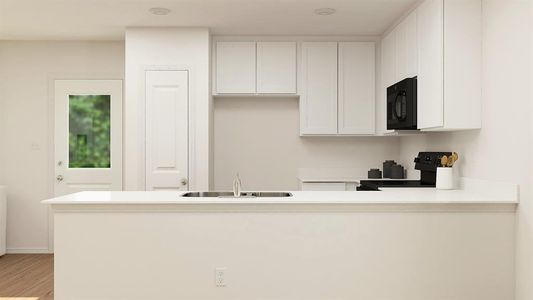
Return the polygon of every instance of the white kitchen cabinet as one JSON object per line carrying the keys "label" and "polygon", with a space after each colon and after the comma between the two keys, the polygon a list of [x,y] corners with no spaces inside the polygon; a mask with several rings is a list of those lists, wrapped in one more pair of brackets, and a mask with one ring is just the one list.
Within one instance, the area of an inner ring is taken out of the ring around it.
{"label": "white kitchen cabinet", "polygon": [[397,57],[396,50],[397,52],[396,41],[397,37],[395,29],[394,29],[382,39],[381,46],[381,65],[382,73],[381,75],[383,88],[385,89],[390,86],[397,82]]}
{"label": "white kitchen cabinet", "polygon": [[301,80],[299,85],[300,89],[300,129],[301,135],[333,135],[337,134],[337,80],[338,73],[337,62],[337,42],[303,42],[301,48]]}
{"label": "white kitchen cabinet", "polygon": [[272,94],[292,94],[296,93],[296,84],[297,48],[295,42],[257,42],[257,93]]}
{"label": "white kitchen cabinet", "polygon": [[338,134],[355,135],[370,135],[375,133],[375,44],[372,42],[341,42],[338,46],[338,67],[339,71],[338,78]]}
{"label": "white kitchen cabinet", "polygon": [[442,127],[444,120],[443,102],[444,100],[444,84],[443,79],[444,65],[443,61],[444,41],[443,37],[444,33],[444,6],[442,0],[427,0],[422,3],[418,9],[418,25],[419,59],[418,96],[418,117],[417,122],[418,128],[423,128]]}
{"label": "white kitchen cabinet", "polygon": [[417,10],[410,14],[399,24],[388,33],[382,40],[382,78],[383,84],[386,88],[404,79],[414,77],[418,75],[418,65],[417,20]]}
{"label": "white kitchen cabinet", "polygon": [[381,40],[381,71],[380,90],[378,94],[379,103],[376,105],[378,112],[377,121],[381,123],[378,126],[379,130],[378,134],[389,134],[395,131],[391,130],[387,130],[387,88],[397,82],[396,81],[397,68],[396,66],[397,62],[396,47],[396,35],[394,29]]}
{"label": "white kitchen cabinet", "polygon": [[482,20],[481,0],[425,0],[418,9],[418,41],[419,49],[418,102],[418,127],[423,130],[436,131],[447,131],[473,129],[481,128],[481,90],[482,44],[481,40]]}
{"label": "white kitchen cabinet", "polygon": [[406,78],[411,78],[418,75],[418,55],[417,32],[417,10],[408,15],[398,26],[395,32],[396,36],[396,83]]}
{"label": "white kitchen cabinet", "polygon": [[393,130],[386,130],[387,112],[386,99],[387,95],[386,91],[388,87],[407,78],[411,78],[418,75],[418,64],[417,19],[417,11],[415,10],[408,15],[405,19],[384,36],[381,42],[381,78],[380,91],[378,94],[379,102],[378,109],[378,122],[379,134],[390,134],[394,132]]}
{"label": "white kitchen cabinet", "polygon": [[216,43],[216,93],[221,94],[251,94],[256,93],[256,42],[219,42]]}

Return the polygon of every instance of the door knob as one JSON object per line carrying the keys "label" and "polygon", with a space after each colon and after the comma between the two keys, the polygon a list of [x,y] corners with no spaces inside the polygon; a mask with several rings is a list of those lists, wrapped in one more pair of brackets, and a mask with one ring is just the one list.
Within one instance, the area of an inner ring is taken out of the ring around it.
{"label": "door knob", "polygon": [[63,177],[62,175],[58,175],[56,178],[56,179],[58,182],[62,182],[64,178]]}
{"label": "door knob", "polygon": [[188,180],[186,178],[182,178],[181,181],[181,185],[185,186],[186,184],[187,186]]}

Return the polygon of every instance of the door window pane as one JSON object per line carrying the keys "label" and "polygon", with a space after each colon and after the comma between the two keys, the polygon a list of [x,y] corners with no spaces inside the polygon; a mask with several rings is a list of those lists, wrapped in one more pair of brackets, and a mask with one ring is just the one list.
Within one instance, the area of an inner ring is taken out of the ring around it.
{"label": "door window pane", "polygon": [[110,163],[111,159],[110,154],[110,95],[69,95],[69,168],[110,168]]}

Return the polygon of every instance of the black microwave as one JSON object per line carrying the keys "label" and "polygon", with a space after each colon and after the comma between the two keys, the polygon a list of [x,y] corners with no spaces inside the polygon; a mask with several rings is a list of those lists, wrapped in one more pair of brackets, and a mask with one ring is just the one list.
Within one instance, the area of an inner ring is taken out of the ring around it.
{"label": "black microwave", "polygon": [[417,77],[405,79],[387,88],[387,130],[417,130]]}

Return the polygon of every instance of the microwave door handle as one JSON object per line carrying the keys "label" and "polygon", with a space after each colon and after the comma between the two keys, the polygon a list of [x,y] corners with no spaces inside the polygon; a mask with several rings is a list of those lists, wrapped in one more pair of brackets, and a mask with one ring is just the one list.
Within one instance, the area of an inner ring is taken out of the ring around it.
{"label": "microwave door handle", "polygon": [[395,99],[392,111],[393,111],[393,116],[394,114],[395,119],[400,121],[401,120],[401,116],[398,115],[397,110],[398,103],[401,92],[398,92]]}
{"label": "microwave door handle", "polygon": [[400,101],[400,114],[405,110],[404,105],[406,105],[406,103],[402,102],[401,103],[400,96],[405,96],[405,91],[401,91],[397,93],[394,103],[394,106],[393,113],[395,117],[398,121],[403,121],[406,119],[405,116],[398,115],[397,106],[398,108],[398,101]]}

